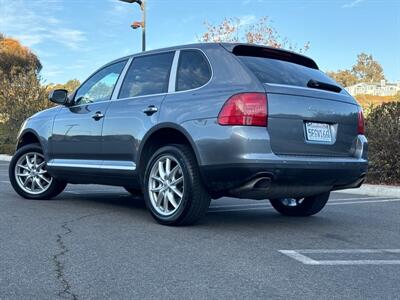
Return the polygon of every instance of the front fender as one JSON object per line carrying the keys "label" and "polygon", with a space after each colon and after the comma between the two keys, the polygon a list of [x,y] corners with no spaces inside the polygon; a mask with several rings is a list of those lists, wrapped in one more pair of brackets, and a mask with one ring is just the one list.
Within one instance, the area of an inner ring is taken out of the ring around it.
{"label": "front fender", "polygon": [[49,150],[49,140],[51,136],[55,115],[59,111],[60,107],[56,107],[40,112],[29,118],[23,123],[17,137],[17,148],[21,145],[22,139],[28,135],[34,136],[40,144],[44,155],[46,160],[48,160]]}

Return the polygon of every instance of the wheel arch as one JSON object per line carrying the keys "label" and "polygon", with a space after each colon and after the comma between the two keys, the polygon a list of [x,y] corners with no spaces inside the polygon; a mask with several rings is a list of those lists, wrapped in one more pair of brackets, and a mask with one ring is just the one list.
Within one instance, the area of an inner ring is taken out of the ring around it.
{"label": "wheel arch", "polygon": [[34,131],[30,129],[26,129],[19,135],[16,148],[17,150],[26,145],[35,143],[39,144],[42,148],[43,150],[42,144],[40,140],[39,135]]}
{"label": "wheel arch", "polygon": [[[155,126],[144,136],[140,145],[138,152],[137,161],[138,171],[140,176],[142,177],[146,164],[148,160],[155,151],[161,147],[166,145],[175,143],[188,145],[192,150],[195,156],[198,165],[200,165],[200,157],[195,143],[186,130],[182,127],[176,124],[172,123],[163,123]],[[145,151],[146,148],[150,151]]]}

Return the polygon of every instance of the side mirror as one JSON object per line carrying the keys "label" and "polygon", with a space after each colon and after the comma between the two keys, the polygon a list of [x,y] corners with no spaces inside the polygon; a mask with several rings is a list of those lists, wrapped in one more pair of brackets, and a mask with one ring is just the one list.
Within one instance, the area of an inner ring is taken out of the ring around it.
{"label": "side mirror", "polygon": [[49,100],[54,103],[62,105],[66,105],[68,102],[68,91],[64,89],[58,89],[50,92],[49,96]]}

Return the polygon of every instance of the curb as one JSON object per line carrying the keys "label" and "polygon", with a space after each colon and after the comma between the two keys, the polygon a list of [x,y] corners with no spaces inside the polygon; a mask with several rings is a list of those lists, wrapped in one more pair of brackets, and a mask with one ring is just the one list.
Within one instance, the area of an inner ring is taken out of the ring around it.
{"label": "curb", "polygon": [[365,195],[378,196],[399,197],[400,199],[400,186],[378,185],[367,184],[363,184],[360,188],[353,189],[349,189],[337,191],[334,192],[353,194]]}
{"label": "curb", "polygon": [[7,162],[11,161],[12,156],[8,155],[0,154],[0,161],[9,161]]}

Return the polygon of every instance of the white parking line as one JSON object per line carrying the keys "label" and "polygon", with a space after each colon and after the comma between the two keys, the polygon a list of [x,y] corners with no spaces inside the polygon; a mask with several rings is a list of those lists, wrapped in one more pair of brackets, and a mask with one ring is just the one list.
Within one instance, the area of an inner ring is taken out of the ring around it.
{"label": "white parking line", "polygon": [[335,260],[317,260],[303,254],[306,254],[370,254],[400,254],[400,249],[309,249],[305,250],[277,250],[281,253],[291,258],[300,262],[305,265],[331,265],[329,266],[338,265],[400,265],[400,259],[387,260],[389,259],[376,259],[346,260],[341,259]]}
{"label": "white parking line", "polygon": [[0,181],[0,183],[10,184],[10,181]]}
{"label": "white parking line", "polygon": [[[244,207],[261,206],[265,207],[265,204],[269,206],[269,202],[267,201],[268,202],[261,201],[263,202],[243,204],[237,204],[221,205],[211,206],[211,208],[225,208]],[[361,200],[370,200],[389,199],[393,199],[395,198],[385,197],[381,196],[383,197],[366,197],[346,198],[334,198],[330,199],[328,203],[330,203],[338,201],[342,201]]]}
{"label": "white parking line", "polygon": [[327,203],[327,205],[342,205],[355,204],[359,204],[376,203],[381,203],[392,202],[396,202],[400,201],[400,199],[394,199],[391,198],[387,199],[376,200],[366,201],[355,201],[341,202],[331,203]]}
{"label": "white parking line", "polygon": [[[268,210],[273,208],[268,204],[260,205],[255,206],[253,203],[253,207],[249,207],[250,205],[243,204],[245,205],[234,207],[235,208],[230,208],[230,206],[223,206],[217,207],[221,209],[212,210],[216,208],[216,207],[210,207],[209,213],[223,212],[229,212],[255,210]],[[387,198],[383,198],[383,199],[372,200],[368,201],[349,201],[333,202],[329,202],[328,201],[327,206],[338,205],[346,205],[376,203],[398,202],[400,202],[400,199]],[[226,208],[228,209],[223,209]]]}
{"label": "white parking line", "polygon": [[[400,254],[400,249],[297,249],[299,250],[295,250],[295,251],[307,254],[313,254],[317,253],[328,254],[353,254],[357,253],[366,254],[364,253],[373,254],[383,254],[387,253],[396,254]],[[287,251],[285,250],[279,250],[282,251]]]}
{"label": "white parking line", "polygon": [[[103,190],[98,190],[92,191],[88,190],[90,191],[84,191],[80,192],[74,191],[66,191],[63,193],[79,195],[85,196],[83,195],[100,194],[106,194],[104,193],[113,194],[117,194],[117,191]],[[122,192],[118,194],[124,193],[122,194],[128,194],[129,196],[129,193],[126,193]]]}

